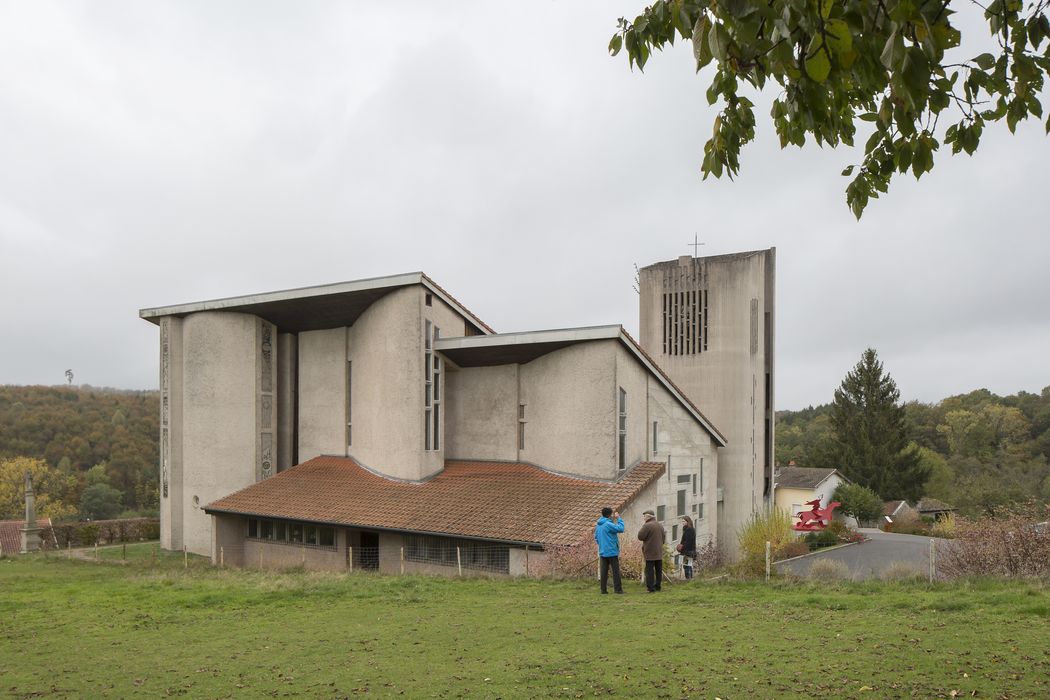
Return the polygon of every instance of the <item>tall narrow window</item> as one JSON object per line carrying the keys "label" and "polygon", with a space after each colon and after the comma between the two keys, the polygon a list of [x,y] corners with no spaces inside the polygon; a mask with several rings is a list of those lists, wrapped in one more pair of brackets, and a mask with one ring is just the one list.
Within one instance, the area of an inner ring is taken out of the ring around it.
{"label": "tall narrow window", "polygon": [[660,522],[663,522],[665,519],[665,505],[661,505],[657,507],[656,519]]}
{"label": "tall narrow window", "polygon": [[346,442],[348,449],[352,444],[352,361],[347,361],[346,389]]}
{"label": "tall narrow window", "polygon": [[686,489],[677,490],[676,516],[682,516],[686,514]]}
{"label": "tall narrow window", "polygon": [[[432,358],[433,413],[433,426],[432,430],[433,438],[433,450],[439,450],[441,445],[441,433],[440,429],[442,396],[442,385],[441,378],[443,373],[442,360],[435,352]],[[433,341],[440,339],[440,330],[437,326],[433,326]]]}
{"label": "tall narrow window", "polygon": [[430,320],[425,320],[424,329],[424,450],[440,450],[440,430],[442,391],[441,377],[442,373],[442,359],[433,350],[433,342],[440,337],[440,329],[432,324]]}
{"label": "tall narrow window", "polygon": [[697,495],[697,475],[693,474],[691,478],[692,484],[692,495]]}
{"label": "tall narrow window", "polygon": [[525,426],[526,422],[525,417],[525,411],[526,405],[523,403],[519,404],[518,421],[518,450],[525,450]]}
{"label": "tall narrow window", "polygon": [[653,420],[652,429],[652,454],[654,458],[658,450],[658,422]]}
{"label": "tall narrow window", "polygon": [[619,392],[618,438],[618,466],[620,470],[626,469],[626,393],[624,389],[620,387]]}
{"label": "tall narrow window", "polygon": [[704,493],[704,459],[702,456],[700,460],[699,483],[699,490],[701,495],[705,494]]}

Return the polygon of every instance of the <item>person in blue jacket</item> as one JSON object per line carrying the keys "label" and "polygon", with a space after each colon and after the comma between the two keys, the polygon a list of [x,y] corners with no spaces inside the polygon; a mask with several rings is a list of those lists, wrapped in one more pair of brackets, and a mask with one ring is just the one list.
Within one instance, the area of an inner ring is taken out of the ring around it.
{"label": "person in blue jacket", "polygon": [[608,507],[604,507],[601,512],[602,516],[596,523],[594,535],[600,559],[600,586],[602,594],[607,594],[608,571],[612,568],[614,592],[618,594],[623,594],[619,561],[619,544],[618,533],[623,533],[625,529],[624,523],[619,514]]}

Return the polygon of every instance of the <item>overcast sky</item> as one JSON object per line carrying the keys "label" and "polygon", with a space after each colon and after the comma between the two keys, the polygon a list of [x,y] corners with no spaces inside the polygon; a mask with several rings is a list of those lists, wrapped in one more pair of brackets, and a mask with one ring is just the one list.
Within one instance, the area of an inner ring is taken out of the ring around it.
{"label": "overcast sky", "polygon": [[128,388],[157,387],[157,328],[136,316],[139,308],[423,270],[499,332],[619,323],[636,333],[639,302],[632,288],[634,268],[686,254],[695,233],[705,242],[701,255],[777,246],[777,408],[824,403],[866,347],[875,347],[906,398],[930,401],[981,387],[1003,394],[1050,385],[1050,228],[1047,217],[1050,144],[1040,124],[990,128],[975,158],[938,156],[936,169],[920,182],[902,178],[856,222],[844,203],[842,168],[861,157],[851,150],[779,149],[767,116],[771,93],[759,102],[759,137],[744,155],[739,179],[701,182],[698,168],[715,113],[703,97],[709,75],[695,76],[688,46],[653,57],[643,76],[605,53],[618,16],[639,11],[645,0],[633,2],[103,2],[0,2],[0,384],[59,384],[70,367],[77,383]]}

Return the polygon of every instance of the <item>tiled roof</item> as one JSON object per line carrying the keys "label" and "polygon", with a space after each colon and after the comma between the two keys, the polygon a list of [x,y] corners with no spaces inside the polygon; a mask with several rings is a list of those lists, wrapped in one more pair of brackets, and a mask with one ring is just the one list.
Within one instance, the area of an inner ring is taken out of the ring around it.
{"label": "tiled roof", "polygon": [[320,456],[205,506],[208,513],[231,513],[368,528],[421,532],[503,541],[558,545],[576,544],[592,530],[603,506],[622,508],[665,471],[664,463],[641,462],[615,482],[569,477],[523,463],[449,461],[438,475],[419,483],[392,480],[363,468],[351,458]]}
{"label": "tiled roof", "polygon": [[935,512],[947,512],[957,510],[948,504],[933,498],[925,497],[918,502],[917,509],[920,513]]}
{"label": "tiled roof", "polygon": [[[6,520],[0,522],[0,544],[4,555],[18,554],[21,550],[21,539],[20,530],[24,524],[24,520]],[[51,527],[51,523],[49,518],[37,518],[37,527],[43,529]]]}
{"label": "tiled roof", "polygon": [[895,515],[903,506],[907,506],[907,502],[902,500],[893,500],[884,502],[884,515],[889,516]]}
{"label": "tiled roof", "polygon": [[815,488],[837,471],[833,468],[811,468],[792,466],[779,468],[775,478],[776,487],[807,489]]}

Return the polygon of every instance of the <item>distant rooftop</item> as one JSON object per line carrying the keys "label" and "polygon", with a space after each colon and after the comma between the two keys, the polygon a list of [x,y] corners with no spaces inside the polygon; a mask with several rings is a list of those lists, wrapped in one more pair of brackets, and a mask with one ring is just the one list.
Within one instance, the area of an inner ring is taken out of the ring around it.
{"label": "distant rooftop", "polygon": [[273,323],[282,331],[299,332],[352,325],[371,304],[395,289],[413,285],[422,285],[472,322],[480,332],[493,334],[494,330],[421,271],[397,275],[232,297],[167,306],[141,309],[139,313],[140,317],[153,323],[159,323],[160,318],[167,316],[182,317],[192,313],[207,311],[229,311],[253,314]]}
{"label": "distant rooftop", "polygon": [[781,467],[776,473],[775,480],[776,487],[807,489],[812,489],[817,487],[832,475],[838,473],[835,468],[810,468],[793,466]]}

